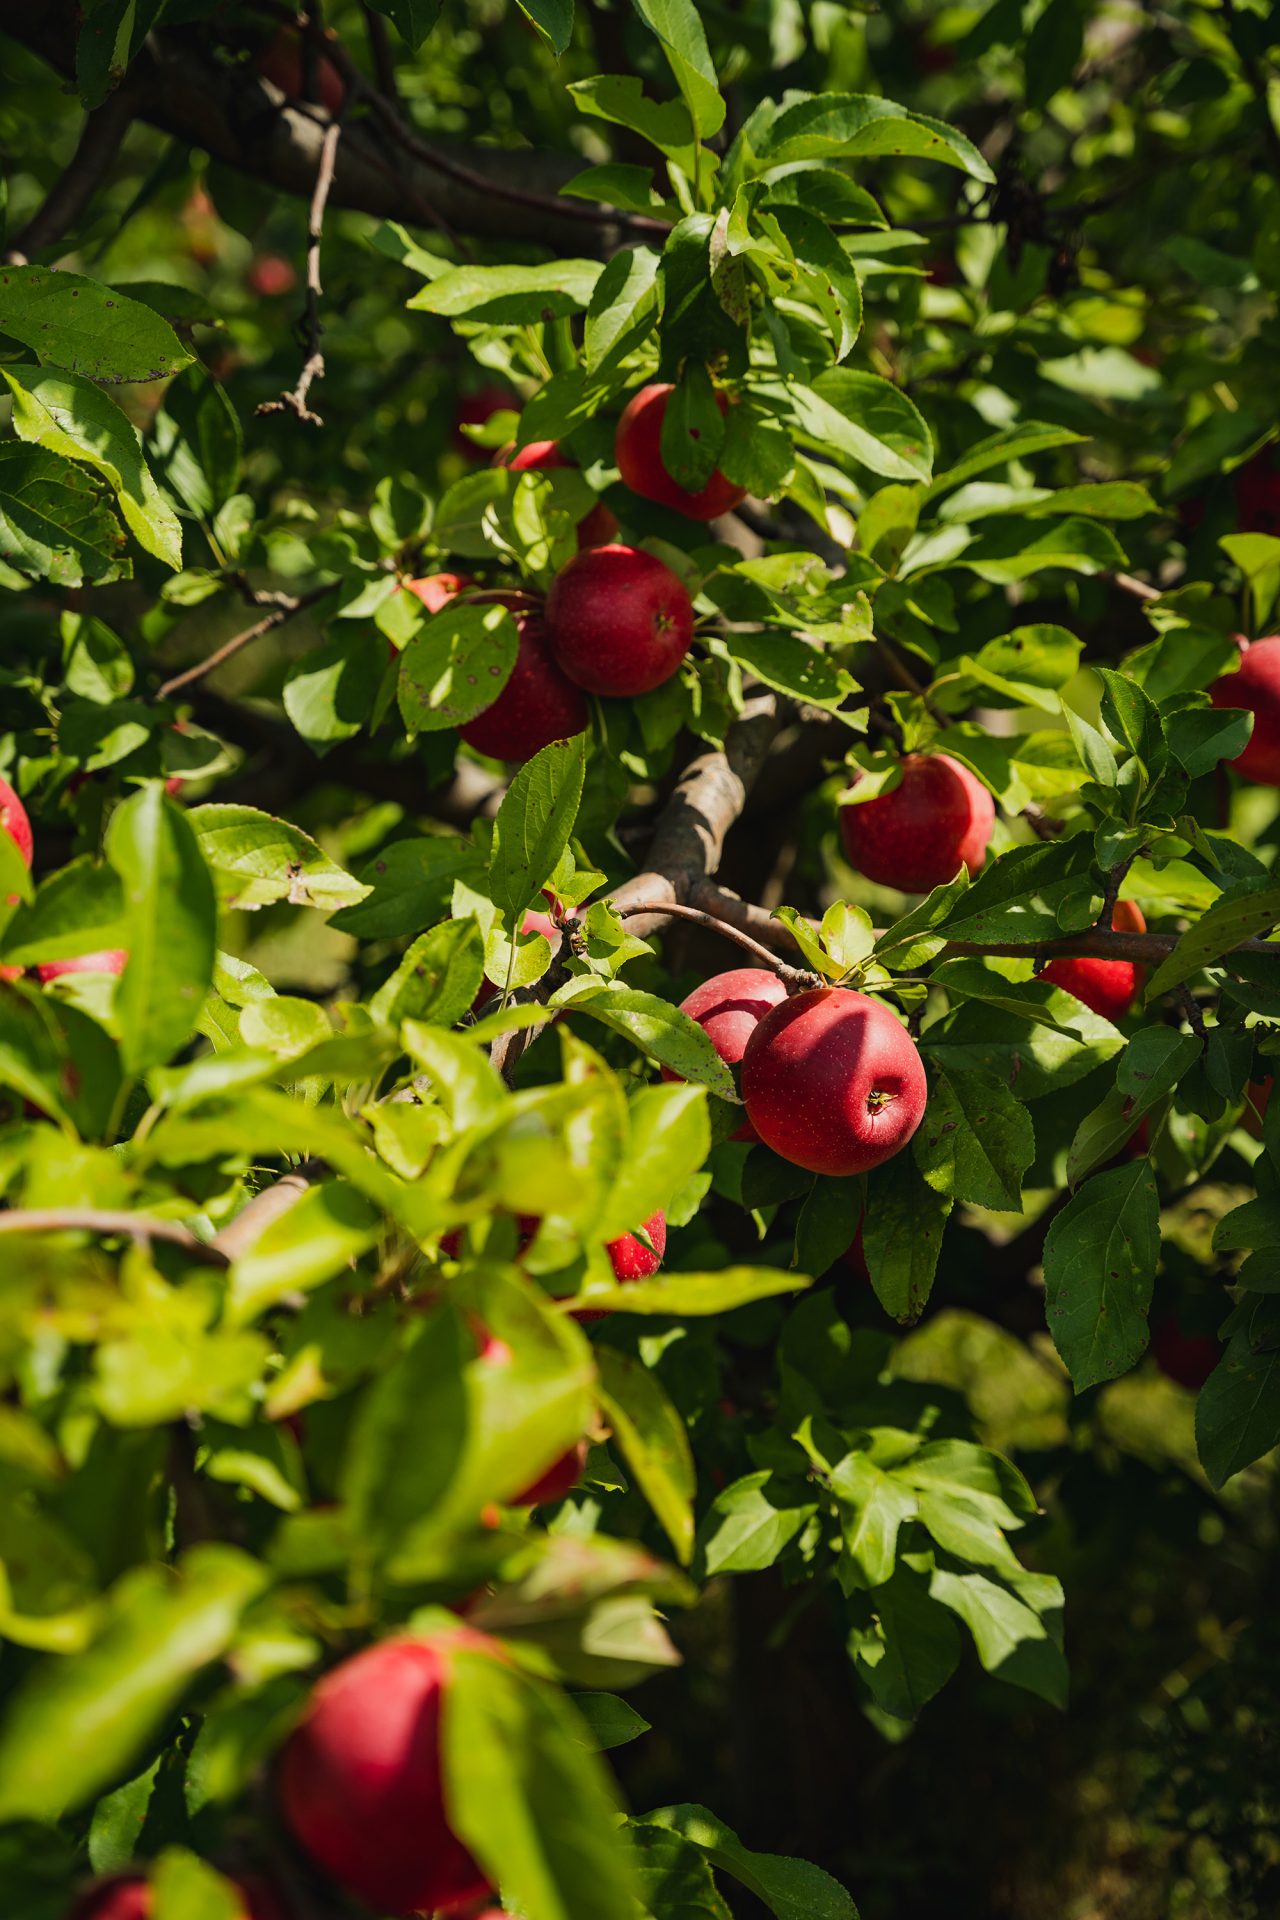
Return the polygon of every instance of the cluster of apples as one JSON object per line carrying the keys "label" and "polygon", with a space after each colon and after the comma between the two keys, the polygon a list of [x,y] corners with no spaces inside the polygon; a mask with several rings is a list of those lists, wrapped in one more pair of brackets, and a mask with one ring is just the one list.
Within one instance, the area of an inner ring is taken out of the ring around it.
{"label": "cluster of apples", "polygon": [[[42,985],[66,975],[80,973],[100,973],[118,975],[123,972],[128,956],[124,950],[105,950],[40,964],[31,970]],[[0,777],[0,832],[4,832],[14,844],[28,869],[32,866],[34,850],[33,835],[28,815],[18,795],[4,779]],[[11,981],[23,977],[25,970],[17,966],[0,966],[0,980]]]}
{"label": "cluster of apples", "polygon": [[[618,522],[608,507],[599,501],[577,526],[579,552],[553,579],[543,606],[530,608],[526,595],[495,596],[516,614],[519,644],[513,672],[495,701],[459,729],[462,738],[478,751],[499,759],[524,762],[552,741],[583,732],[590,723],[585,694],[631,699],[656,688],[676,674],[694,639],[694,612],[689,593],[677,575],[651,552],[617,541]],[[704,523],[728,511],[746,496],[717,469],[704,487],[694,493],[677,485],[660,457],[662,424],[673,389],[669,383],[651,383],[633,397],[618,420],[614,453],[623,480],[632,492]],[[514,472],[546,471],[575,464],[557,441],[547,439],[496,456]],[[408,583],[409,590],[433,613],[476,583],[462,575],[443,571]],[[717,395],[722,413],[728,398]]]}
{"label": "cluster of apples", "polygon": [[[479,1903],[494,1896],[488,1878],[448,1825],[443,1774],[441,1722],[458,1650],[507,1663],[502,1645],[459,1621],[427,1635],[391,1637],[343,1661],[318,1682],[279,1757],[276,1785],[283,1818],[302,1851],[333,1883],[377,1913],[455,1915],[465,1910],[471,1920],[507,1920],[496,1906],[479,1911]],[[129,1874],[96,1884],[78,1903],[70,1920],[152,1920],[154,1895],[147,1878]],[[286,1920],[275,1892],[256,1876],[235,1881],[244,1904],[238,1920]]]}

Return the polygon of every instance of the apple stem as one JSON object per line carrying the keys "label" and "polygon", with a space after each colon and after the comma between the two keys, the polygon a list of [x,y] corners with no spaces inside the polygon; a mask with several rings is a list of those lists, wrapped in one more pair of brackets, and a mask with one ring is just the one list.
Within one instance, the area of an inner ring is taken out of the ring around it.
{"label": "apple stem", "polygon": [[818,973],[791,966],[750,935],[703,910],[670,902],[629,902],[622,906],[610,903],[621,918],[636,915],[659,915],[686,920],[718,934],[750,953],[782,981],[790,994],[808,990],[823,984],[822,978]]}

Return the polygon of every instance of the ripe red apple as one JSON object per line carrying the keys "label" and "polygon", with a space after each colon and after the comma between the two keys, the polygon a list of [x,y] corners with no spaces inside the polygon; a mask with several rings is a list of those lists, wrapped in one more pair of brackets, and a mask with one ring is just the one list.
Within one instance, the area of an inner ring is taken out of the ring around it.
{"label": "ripe red apple", "polygon": [[[496,463],[505,465],[515,472],[560,469],[577,466],[556,440],[531,442],[516,452],[509,446],[501,450],[495,458]],[[598,502],[577,525],[577,542],[580,550],[613,542],[620,530],[615,514],[602,502]]]}
{"label": "ripe red apple", "polygon": [[[739,1063],[754,1029],[767,1012],[787,998],[785,986],[777,976],[764,968],[747,967],[720,973],[699,984],[681,1003],[681,1009],[705,1030],[721,1060],[732,1067]],[[734,1140],[755,1140],[758,1136],[748,1118],[729,1137]],[[678,1081],[682,1077],[664,1066],[662,1076],[665,1081]]]}
{"label": "ripe red apple", "polygon": [[1280,636],[1273,636],[1251,643],[1241,639],[1241,663],[1238,671],[1222,676],[1208,689],[1212,703],[1216,708],[1241,708],[1254,712],[1253,732],[1241,753],[1229,763],[1244,778],[1263,784],[1280,785]]}
{"label": "ripe red apple", "polygon": [[458,729],[461,738],[476,750],[497,759],[524,762],[553,741],[579,734],[588,728],[590,716],[583,693],[561,669],[553,655],[546,622],[536,613],[517,617],[518,653],[510,677],[492,704]]}
{"label": "ripe red apple", "polygon": [[883,1003],[848,988],[820,987],[792,995],[765,1015],[750,1037],[741,1064],[741,1086],[748,1117],[763,1142],[786,1159],[815,1173],[844,1176],[865,1172],[889,1159],[909,1141],[924,1117],[928,1086],[918,1050],[905,1028]]}
{"label": "ripe red apple", "polygon": [[14,842],[25,865],[30,870],[33,858],[33,837],[29,817],[23,804],[14,790],[4,779],[0,777],[0,829]]}
{"label": "ripe red apple", "polygon": [[562,669],[579,687],[600,694],[630,698],[654,689],[675,674],[693,642],[694,615],[690,596],[677,576],[651,553],[619,544],[609,544],[581,552],[553,579],[545,609],[552,647]]}
{"label": "ripe red apple", "polygon": [[273,298],[288,294],[297,286],[298,276],[295,266],[283,256],[274,252],[254,255],[246,274],[246,284],[250,291],[262,297]]}
{"label": "ripe red apple", "polygon": [[456,1628],[383,1641],[346,1660],[317,1683],[302,1719],[287,1740],[280,1760],[280,1797],[286,1821],[302,1847],[336,1882],[378,1913],[451,1912],[489,1893],[487,1878],[447,1824],[441,1753],[441,1717],[454,1650],[466,1649],[504,1658],[495,1642],[460,1623]]}
{"label": "ripe red apple", "polygon": [[667,1237],[665,1214],[660,1210],[643,1223],[642,1230],[653,1244],[651,1248],[630,1232],[606,1245],[616,1279],[623,1284],[649,1277],[658,1271],[665,1253]]}
{"label": "ripe red apple", "polygon": [[1255,532],[1280,537],[1280,471],[1275,464],[1276,446],[1269,445],[1258,452],[1235,472],[1235,496],[1238,528],[1242,532]]}
{"label": "ripe red apple", "polygon": [[[640,390],[628,403],[619,420],[615,440],[615,456],[623,481],[635,494],[700,521],[708,522],[731,510],[746,497],[746,489],[731,483],[717,467],[708,482],[696,492],[687,491],[672,478],[661,459],[661,436],[663,420],[674,387],[668,383],[653,383]],[[716,403],[722,416],[728,411],[728,396],[717,390]]]}
{"label": "ripe red apple", "polygon": [[277,87],[288,99],[316,99],[334,118],[341,112],[346,96],[346,86],[341,72],[326,56],[304,51],[301,37],[296,29],[282,25],[256,59],[258,72]]}
{"label": "ripe red apple", "polygon": [[[1145,977],[1145,969],[1133,962],[1089,957],[1065,957],[1051,961],[1039,976],[1068,991],[1095,1013],[1113,1022],[1120,1020],[1128,1013]],[[1140,908],[1133,901],[1117,901],[1112,918],[1112,928],[1118,931],[1144,932],[1146,923]]]}
{"label": "ripe red apple", "polygon": [[993,796],[963,765],[943,753],[904,756],[900,785],[872,799],[842,806],[838,815],[841,835],[850,864],[872,881],[908,892],[926,892],[953,879],[963,865],[972,876],[982,868],[995,819]]}
{"label": "ripe red apple", "polygon": [[1209,1334],[1190,1334],[1184,1331],[1175,1315],[1169,1313],[1153,1324],[1150,1329],[1149,1350],[1159,1369],[1167,1378],[1186,1388],[1198,1391],[1216,1368],[1222,1356],[1222,1351],[1216,1339]]}
{"label": "ripe red apple", "polygon": [[406,583],[404,590],[413,594],[417,597],[429,613],[438,613],[457,594],[477,584],[470,577],[449,571],[442,571]]}
{"label": "ripe red apple", "polygon": [[69,958],[37,964],[34,971],[42,985],[67,975],[83,973],[121,975],[129,958],[126,950],[103,950]]}

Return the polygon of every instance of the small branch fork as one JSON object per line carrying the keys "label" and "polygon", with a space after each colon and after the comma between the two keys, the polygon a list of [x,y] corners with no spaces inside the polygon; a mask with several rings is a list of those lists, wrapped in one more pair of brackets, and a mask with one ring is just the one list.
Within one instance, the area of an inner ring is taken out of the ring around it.
{"label": "small branch fork", "polygon": [[334,178],[338,148],[343,132],[344,116],[340,115],[327,126],[321,148],[320,161],[310,205],[304,322],[307,354],[299,379],[293,388],[282,393],[279,399],[262,402],[255,411],[260,415],[291,410],[301,422],[319,427],[323,425],[322,417],[307,405],[312,383],[324,376],[325,361],[320,342],[324,330],[320,315],[320,301],[322,296],[321,255],[325,214]]}

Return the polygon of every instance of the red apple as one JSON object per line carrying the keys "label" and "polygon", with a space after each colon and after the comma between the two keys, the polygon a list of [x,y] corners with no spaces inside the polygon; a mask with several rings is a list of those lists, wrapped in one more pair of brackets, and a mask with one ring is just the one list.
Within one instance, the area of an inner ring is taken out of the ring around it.
{"label": "red apple", "polygon": [[33,970],[42,985],[67,975],[84,973],[116,975],[122,974],[127,963],[128,953],[124,950],[104,950],[39,964]]}
{"label": "red apple", "polygon": [[763,1142],[786,1159],[815,1173],[843,1176],[864,1172],[888,1160],[907,1143],[923,1119],[928,1089],[919,1053],[905,1028],[883,1003],[848,988],[820,987],[792,995],[765,1015],[748,1041],[741,1066],[741,1086],[748,1117]]}
{"label": "red apple", "polygon": [[953,879],[963,865],[972,876],[982,868],[995,817],[992,795],[963,765],[943,753],[904,756],[900,785],[872,799],[843,806],[838,813],[841,835],[850,864],[872,881],[908,892],[926,892]]}
{"label": "red apple", "polygon": [[[1145,977],[1145,970],[1134,962],[1088,957],[1064,957],[1053,961],[1044,968],[1040,977],[1069,992],[1095,1013],[1113,1022],[1120,1020],[1128,1013]],[[1132,900],[1117,901],[1112,918],[1113,930],[1140,932],[1146,931],[1146,922],[1140,908]]]}
{"label": "red apple", "polygon": [[453,1912],[490,1891],[486,1876],[448,1826],[442,1775],[441,1714],[450,1681],[451,1658],[458,1648],[504,1657],[494,1641],[460,1624],[456,1628],[383,1641],[346,1660],[320,1681],[281,1755],[279,1782],[284,1818],[303,1849],[338,1884],[380,1914]]}
{"label": "red apple", "polygon": [[293,291],[298,281],[297,271],[292,262],[275,252],[255,255],[246,274],[246,284],[251,292],[266,298],[280,297]]}
{"label": "red apple", "polygon": [[[556,440],[532,442],[514,453],[510,446],[501,450],[494,459],[514,472],[559,469],[577,466]],[[613,542],[619,530],[617,518],[603,502],[598,502],[577,525],[577,541],[580,550]]]}
{"label": "red apple", "polygon": [[562,671],[553,655],[546,622],[536,613],[517,617],[519,646],[512,674],[492,704],[458,729],[461,738],[478,751],[496,759],[524,762],[553,741],[583,733],[589,725],[589,711],[582,691]]}
{"label": "red apple", "polygon": [[[746,497],[747,490],[730,482],[718,468],[706,484],[695,493],[684,489],[672,478],[661,459],[661,436],[663,420],[674,387],[668,383],[653,383],[640,390],[628,403],[619,420],[615,440],[615,456],[623,481],[635,494],[700,521],[708,522],[731,510]],[[716,392],[716,403],[723,416],[730,402],[722,391]]]}
{"label": "red apple", "polygon": [[[733,1067],[740,1062],[752,1033],[764,1014],[787,998],[786,988],[776,975],[763,968],[747,967],[716,974],[697,987],[681,1002],[681,1009],[705,1030],[721,1060]],[[729,1137],[734,1140],[754,1140],[758,1137],[750,1121],[746,1119]],[[665,1081],[678,1081],[682,1077],[664,1066],[662,1076]]]}
{"label": "red apple", "polygon": [[1150,1330],[1149,1351],[1160,1371],[1169,1379],[1186,1388],[1198,1391],[1216,1368],[1222,1356],[1222,1351],[1216,1339],[1209,1334],[1190,1334],[1184,1331],[1175,1315],[1168,1314],[1153,1324]]}
{"label": "red apple", "polygon": [[429,613],[438,613],[455,595],[477,584],[469,577],[446,570],[407,582],[404,590],[413,594],[417,597]]}
{"label": "red apple", "polygon": [[667,1237],[665,1214],[660,1210],[643,1223],[643,1231],[652,1243],[652,1247],[646,1245],[631,1232],[606,1245],[616,1279],[623,1284],[649,1277],[658,1271],[665,1253]]}
{"label": "red apple", "polygon": [[1280,786],[1280,636],[1273,636],[1251,643],[1242,639],[1239,671],[1222,676],[1208,689],[1212,703],[1216,708],[1241,708],[1254,713],[1253,733],[1240,754],[1230,764],[1241,776],[1255,782]]}
{"label": "red apple", "polygon": [[1263,1127],[1274,1085],[1274,1077],[1269,1075],[1261,1081],[1251,1080],[1246,1088],[1247,1102],[1243,1111],[1241,1125],[1256,1139],[1261,1139]]}
{"label": "red apple", "polygon": [[277,87],[288,99],[295,100],[306,98],[316,100],[334,117],[341,112],[346,96],[345,82],[338,68],[326,57],[304,49],[301,37],[296,29],[282,25],[267,46],[258,54],[256,62],[258,72]]}
{"label": "red apple", "polygon": [[630,698],[656,688],[675,674],[693,642],[694,615],[690,596],[677,576],[651,553],[619,544],[609,544],[581,552],[558,573],[547,596],[546,613],[552,647],[562,669],[579,687],[600,694]]}
{"label": "red apple", "polygon": [[14,842],[25,865],[30,870],[33,858],[33,837],[29,817],[23,804],[14,790],[4,779],[0,777],[0,832],[4,832]]}

